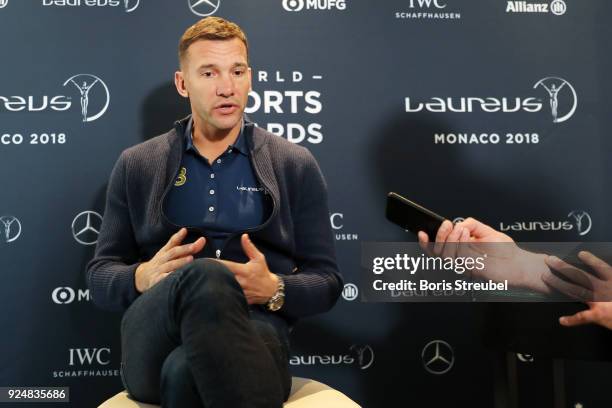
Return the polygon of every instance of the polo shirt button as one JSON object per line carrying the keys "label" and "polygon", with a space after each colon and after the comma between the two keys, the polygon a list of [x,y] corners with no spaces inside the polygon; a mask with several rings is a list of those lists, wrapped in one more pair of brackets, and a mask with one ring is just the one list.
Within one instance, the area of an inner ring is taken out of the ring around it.
{"label": "polo shirt button", "polygon": [[228,148],[228,153],[231,153],[232,151],[231,147],[229,150]]}
{"label": "polo shirt button", "polygon": [[214,195],[215,191],[216,190],[212,189],[209,191],[210,195]]}
{"label": "polo shirt button", "polygon": [[213,212],[214,211],[214,207],[212,206],[209,207],[209,212]]}
{"label": "polo shirt button", "polygon": [[222,160],[221,159],[217,159],[216,163],[217,162],[219,164],[220,164]]}
{"label": "polo shirt button", "polygon": [[215,178],[215,174],[213,173],[214,174],[210,174],[210,178],[213,179]]}

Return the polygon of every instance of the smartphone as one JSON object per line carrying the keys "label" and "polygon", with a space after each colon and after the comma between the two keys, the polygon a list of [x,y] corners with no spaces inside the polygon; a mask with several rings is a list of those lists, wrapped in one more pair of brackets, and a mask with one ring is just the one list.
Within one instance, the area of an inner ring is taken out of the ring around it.
{"label": "smartphone", "polygon": [[416,234],[420,231],[424,231],[428,234],[430,242],[434,241],[438,230],[445,218],[422,206],[417,204],[394,192],[390,192],[387,197],[386,214],[386,218],[397,225]]}

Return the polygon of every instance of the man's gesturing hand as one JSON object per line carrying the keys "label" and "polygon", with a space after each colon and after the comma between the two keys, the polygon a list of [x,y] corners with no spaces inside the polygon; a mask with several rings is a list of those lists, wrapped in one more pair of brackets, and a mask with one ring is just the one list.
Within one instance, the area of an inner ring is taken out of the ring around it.
{"label": "man's gesturing hand", "polygon": [[235,276],[242,289],[249,304],[265,304],[276,292],[278,285],[278,277],[269,270],[264,256],[254,245],[247,234],[242,234],[241,239],[242,247],[249,260],[246,264],[223,260],[218,261],[226,265]]}
{"label": "man's gesturing hand", "polygon": [[170,273],[192,261],[194,255],[202,250],[205,244],[205,238],[201,237],[191,244],[180,245],[182,241],[187,235],[187,229],[182,227],[179,231],[172,235],[168,242],[158,251],[150,261],[142,263],[137,267],[135,274],[135,282],[136,288],[141,294],[149,289]]}

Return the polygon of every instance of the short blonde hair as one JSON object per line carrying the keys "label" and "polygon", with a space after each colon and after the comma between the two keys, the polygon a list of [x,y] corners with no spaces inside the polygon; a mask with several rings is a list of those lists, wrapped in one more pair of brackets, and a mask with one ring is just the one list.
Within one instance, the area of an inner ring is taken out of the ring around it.
{"label": "short blonde hair", "polygon": [[200,20],[185,31],[180,40],[178,50],[179,64],[182,64],[186,57],[187,51],[190,45],[197,41],[204,40],[215,40],[222,41],[237,38],[243,42],[246,48],[248,62],[248,42],[245,34],[237,24],[219,17],[214,17],[210,16]]}

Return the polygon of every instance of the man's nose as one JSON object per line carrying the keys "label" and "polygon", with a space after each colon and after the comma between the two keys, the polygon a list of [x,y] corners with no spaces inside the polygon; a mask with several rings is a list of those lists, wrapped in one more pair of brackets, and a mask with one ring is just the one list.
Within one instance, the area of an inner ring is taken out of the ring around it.
{"label": "man's nose", "polygon": [[234,83],[233,79],[229,76],[222,76],[219,80],[219,82],[217,86],[217,96],[228,97],[235,95],[234,94]]}

